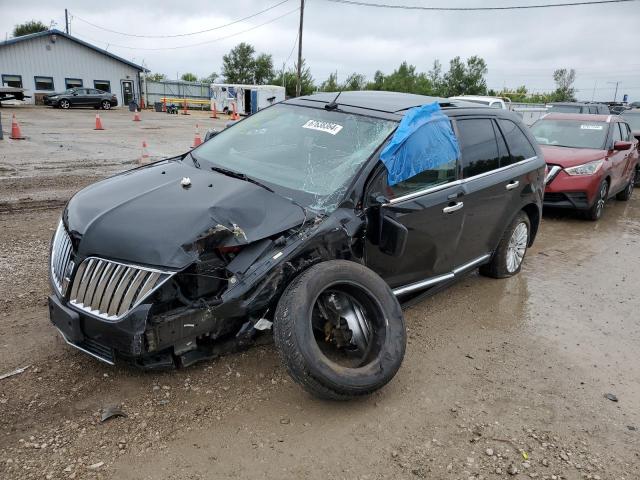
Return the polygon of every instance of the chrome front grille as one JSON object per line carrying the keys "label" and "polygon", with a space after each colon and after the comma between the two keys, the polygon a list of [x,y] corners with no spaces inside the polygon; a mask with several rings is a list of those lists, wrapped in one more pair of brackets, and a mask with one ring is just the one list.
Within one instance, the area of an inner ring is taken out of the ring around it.
{"label": "chrome front grille", "polygon": [[60,295],[65,295],[68,288],[69,280],[71,274],[74,267],[71,257],[72,253],[72,245],[71,240],[63,225],[61,220],[54,236],[51,254],[51,275],[55,288]]}
{"label": "chrome front grille", "polygon": [[69,298],[72,305],[93,315],[110,320],[116,320],[122,317],[138,305],[172,276],[175,272],[169,272],[133,265],[129,265],[93,257],[84,260],[80,265],[75,275]]}

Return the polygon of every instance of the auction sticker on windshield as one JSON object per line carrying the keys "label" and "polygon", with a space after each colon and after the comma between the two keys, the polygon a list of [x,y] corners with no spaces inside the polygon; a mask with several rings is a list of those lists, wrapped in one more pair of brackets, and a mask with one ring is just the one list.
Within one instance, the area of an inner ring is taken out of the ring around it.
{"label": "auction sticker on windshield", "polygon": [[315,130],[325,132],[334,135],[338,133],[342,130],[343,126],[335,123],[326,122],[313,120],[309,120],[301,127],[303,128]]}
{"label": "auction sticker on windshield", "polygon": [[581,129],[586,130],[603,130],[603,126],[601,125],[584,125],[584,124],[580,126]]}

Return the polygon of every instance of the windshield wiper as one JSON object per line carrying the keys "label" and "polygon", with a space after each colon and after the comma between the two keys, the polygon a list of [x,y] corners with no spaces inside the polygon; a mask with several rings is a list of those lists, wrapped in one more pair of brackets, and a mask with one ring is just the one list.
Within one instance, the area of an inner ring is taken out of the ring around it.
{"label": "windshield wiper", "polygon": [[215,166],[210,167],[212,170],[223,174],[227,176],[235,178],[252,183],[261,187],[272,193],[275,193],[274,190],[269,187],[263,183],[257,180],[242,173]]}

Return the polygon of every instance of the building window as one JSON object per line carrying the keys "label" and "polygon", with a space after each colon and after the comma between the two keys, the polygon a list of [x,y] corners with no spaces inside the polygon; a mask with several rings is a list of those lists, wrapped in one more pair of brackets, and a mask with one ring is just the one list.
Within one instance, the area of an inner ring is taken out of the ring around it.
{"label": "building window", "polygon": [[13,87],[18,88],[23,88],[22,79],[23,78],[19,75],[8,75],[3,74],[2,77],[2,82],[3,86]]}
{"label": "building window", "polygon": [[82,79],[66,78],[65,79],[65,88],[67,89],[81,87],[83,86],[83,82]]}
{"label": "building window", "polygon": [[34,76],[35,85],[35,89],[39,90],[54,91],[54,84],[53,77],[39,76]]}
{"label": "building window", "polygon": [[111,93],[110,81],[108,80],[94,80],[94,86],[96,89]]}

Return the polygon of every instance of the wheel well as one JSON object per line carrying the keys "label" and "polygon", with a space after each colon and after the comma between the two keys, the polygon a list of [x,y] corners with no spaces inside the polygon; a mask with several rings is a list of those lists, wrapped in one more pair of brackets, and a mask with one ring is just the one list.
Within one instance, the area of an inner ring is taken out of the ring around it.
{"label": "wheel well", "polygon": [[523,207],[522,211],[526,213],[529,219],[531,226],[531,233],[529,243],[529,248],[533,243],[537,234],[540,221],[540,210],[536,204],[531,203]]}

